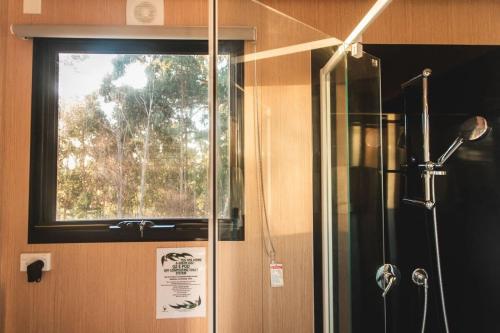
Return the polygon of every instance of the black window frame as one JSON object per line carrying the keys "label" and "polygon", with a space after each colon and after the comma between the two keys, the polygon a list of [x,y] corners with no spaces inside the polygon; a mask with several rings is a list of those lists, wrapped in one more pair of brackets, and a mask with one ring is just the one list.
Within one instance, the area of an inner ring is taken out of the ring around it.
{"label": "black window frame", "polygon": [[[136,224],[129,228],[109,228],[121,222],[135,219],[116,219],[56,222],[56,217],[58,122],[58,53],[65,53],[170,54],[208,54],[208,40],[139,40],[35,38],[33,42],[33,60],[30,165],[28,244],[51,243],[141,242],[156,241],[204,241],[208,239],[208,218],[166,218],[146,219],[163,228],[145,228],[142,237]],[[230,100],[230,112],[243,115],[242,89],[236,89],[243,86],[243,64],[234,60],[243,54],[244,40],[219,41],[219,54],[227,54],[231,55]],[[219,222],[225,222],[222,218]]]}

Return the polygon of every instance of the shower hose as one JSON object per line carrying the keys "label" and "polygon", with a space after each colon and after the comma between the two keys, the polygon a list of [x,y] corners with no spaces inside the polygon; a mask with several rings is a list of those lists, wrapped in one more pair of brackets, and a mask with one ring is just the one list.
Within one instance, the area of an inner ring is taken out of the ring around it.
{"label": "shower hose", "polygon": [[[443,313],[443,317],[445,328],[445,333],[450,333],[448,323],[448,321],[445,300],[443,284],[439,245],[438,228],[437,218],[436,205],[432,209],[435,245],[438,281],[440,292],[442,309]],[[432,199],[434,203],[436,202],[435,187],[435,175],[431,175]],[[425,288],[425,308],[427,305],[427,288]],[[422,329],[422,333],[424,333],[425,315],[424,316],[424,324]]]}
{"label": "shower hose", "polygon": [[423,287],[424,291],[424,305],[423,309],[422,326],[421,333],[425,333],[426,320],[427,314],[428,296],[428,288],[427,279]]}

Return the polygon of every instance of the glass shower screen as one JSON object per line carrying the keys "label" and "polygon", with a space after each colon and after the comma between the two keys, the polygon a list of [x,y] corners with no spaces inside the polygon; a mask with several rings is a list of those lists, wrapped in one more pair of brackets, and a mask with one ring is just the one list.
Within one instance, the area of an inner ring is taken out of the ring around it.
{"label": "glass shower screen", "polygon": [[[383,264],[383,200],[381,170],[382,165],[380,119],[380,61],[365,53],[360,59],[344,55],[341,62],[330,73],[328,82],[330,102],[327,114],[329,129],[328,141],[321,142],[322,128],[320,106],[320,70],[343,42],[293,15],[310,10],[310,1],[281,2],[250,0],[214,0],[217,8],[217,46],[221,55],[231,42],[238,47],[226,60],[233,64],[226,74],[218,65],[216,73],[214,116],[216,133],[231,133],[226,137],[215,136],[215,210],[213,250],[215,263],[214,280],[214,330],[225,333],[338,332],[362,332],[366,324],[380,332],[384,331],[384,303],[374,278],[377,267]],[[256,33],[253,41],[228,41],[221,38],[224,28],[235,27],[252,27]],[[323,222],[325,203],[321,185],[329,184],[329,221]],[[330,178],[323,178],[321,160],[328,150]],[[352,18],[352,26],[346,26],[346,33],[354,27],[358,18]],[[229,166],[218,170],[231,170],[223,175],[216,170],[221,165]],[[365,296],[368,302],[359,302]]]}
{"label": "glass shower screen", "polygon": [[[349,54],[343,55],[337,65],[323,76],[318,75],[322,89],[321,125],[322,133],[321,141],[322,163],[321,183],[322,187],[323,249],[324,293],[325,326],[323,332],[385,332],[384,298],[375,281],[375,272],[384,262],[384,209],[382,145],[380,87],[380,60],[364,52],[361,57],[356,58]],[[330,55],[324,50],[316,51],[315,58],[319,67],[328,61]]]}
{"label": "glass shower screen", "polygon": [[[255,28],[255,41],[244,41],[239,55],[231,60],[238,66],[232,98],[240,110],[232,109],[230,113],[238,112],[237,128],[241,139],[239,144],[241,197],[240,216],[244,226],[241,233],[221,232],[228,224],[220,220],[216,251],[216,332],[232,333],[237,332],[247,333],[311,332],[315,330],[315,311],[321,311],[321,295],[315,295],[314,233],[315,227],[313,216],[313,143],[311,77],[311,47],[320,40],[324,46],[338,45],[340,41],[286,14],[286,10],[251,0],[218,0],[218,22],[219,32],[228,27],[234,26]],[[224,105],[221,98],[225,89],[220,81],[217,86],[219,125],[223,126]],[[227,145],[219,144],[218,157],[223,156]],[[218,211],[225,211],[226,203],[218,200]],[[308,1],[296,1],[297,6],[306,6]],[[218,46],[222,49],[224,41],[219,37]],[[234,137],[229,139],[229,147],[233,144]],[[228,80],[219,73],[220,80]]]}

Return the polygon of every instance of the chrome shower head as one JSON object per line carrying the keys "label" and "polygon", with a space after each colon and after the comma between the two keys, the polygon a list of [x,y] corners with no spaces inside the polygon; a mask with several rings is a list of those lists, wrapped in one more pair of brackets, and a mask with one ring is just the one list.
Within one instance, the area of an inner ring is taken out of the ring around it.
{"label": "chrome shower head", "polygon": [[471,141],[475,141],[485,137],[488,132],[488,127],[487,122],[485,118],[480,116],[475,116],[465,121],[460,127],[460,131],[458,136],[455,140],[442,156],[438,159],[437,164],[440,165],[444,164],[449,157],[465,142]]}
{"label": "chrome shower head", "polygon": [[461,138],[465,141],[474,141],[478,140],[482,138],[486,135],[488,131],[488,127],[487,122],[485,118],[478,116],[470,118],[463,123],[460,128],[459,138]]}

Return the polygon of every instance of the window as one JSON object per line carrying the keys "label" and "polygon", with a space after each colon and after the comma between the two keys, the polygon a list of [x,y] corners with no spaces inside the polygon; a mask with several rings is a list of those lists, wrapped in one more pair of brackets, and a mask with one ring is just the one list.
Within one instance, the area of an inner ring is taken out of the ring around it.
{"label": "window", "polygon": [[[209,200],[208,181],[209,169],[208,62],[207,41],[141,41],[73,39],[35,39],[34,46],[29,231],[30,243],[162,240],[186,240],[207,239],[208,232]],[[242,178],[242,105],[239,90],[243,68],[232,61],[241,53],[242,42],[227,42],[221,44],[218,62],[218,148],[218,214],[221,225],[220,239],[241,238],[243,229]]]}

